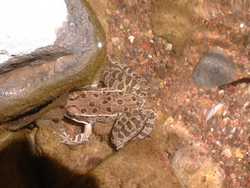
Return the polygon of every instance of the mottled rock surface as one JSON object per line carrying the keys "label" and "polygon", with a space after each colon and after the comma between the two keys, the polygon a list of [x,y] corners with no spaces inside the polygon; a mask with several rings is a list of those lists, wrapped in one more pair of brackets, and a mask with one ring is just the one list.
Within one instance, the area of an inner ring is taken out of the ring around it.
{"label": "mottled rock surface", "polygon": [[95,169],[91,173],[98,181],[100,185],[100,188],[104,188],[119,187],[123,188],[127,187],[132,188],[140,187],[147,188],[167,188],[180,188],[178,181],[175,176],[171,171],[165,163],[162,153],[157,146],[155,147],[150,139],[149,140],[135,143],[137,142],[132,143],[122,150],[114,155],[111,156]]}
{"label": "mottled rock surface", "polygon": [[210,188],[223,188],[224,175],[224,171],[220,168],[218,164],[214,163],[211,158],[207,155],[208,153],[201,147],[197,144],[198,145],[188,146],[179,149],[175,154],[172,160],[172,166],[174,171],[176,175],[180,181],[183,187],[192,188],[199,188],[203,187]]}

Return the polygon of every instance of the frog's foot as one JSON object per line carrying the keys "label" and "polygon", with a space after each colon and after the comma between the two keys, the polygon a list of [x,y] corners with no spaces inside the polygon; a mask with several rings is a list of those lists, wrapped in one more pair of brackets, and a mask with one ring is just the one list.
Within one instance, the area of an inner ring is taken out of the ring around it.
{"label": "frog's foot", "polygon": [[90,123],[86,123],[84,129],[85,127],[84,132],[84,133],[77,134],[75,137],[73,137],[66,132],[65,130],[59,135],[62,139],[62,141],[61,142],[67,145],[79,145],[85,143],[89,141],[89,138],[92,133],[92,125]]}

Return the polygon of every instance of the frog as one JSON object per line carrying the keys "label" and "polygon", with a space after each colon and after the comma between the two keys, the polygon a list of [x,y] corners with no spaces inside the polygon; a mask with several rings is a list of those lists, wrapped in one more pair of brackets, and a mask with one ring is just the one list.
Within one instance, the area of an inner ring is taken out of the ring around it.
{"label": "frog", "polygon": [[149,136],[153,129],[155,121],[155,114],[153,110],[144,103],[146,103],[147,91],[151,87],[147,86],[147,81],[132,71],[132,69],[127,66],[116,63],[110,63],[109,68],[104,71],[101,77],[99,84],[81,89],[73,92],[69,95],[66,106],[65,118],[69,119],[84,126],[84,132],[78,134],[74,137],[72,137],[64,131],[62,135],[63,143],[70,145],[75,145],[82,144],[89,141],[89,138],[92,133],[92,128],[97,122],[104,123],[112,122],[113,126],[110,135],[110,141],[116,150],[123,148],[129,141],[136,139],[143,139]]}

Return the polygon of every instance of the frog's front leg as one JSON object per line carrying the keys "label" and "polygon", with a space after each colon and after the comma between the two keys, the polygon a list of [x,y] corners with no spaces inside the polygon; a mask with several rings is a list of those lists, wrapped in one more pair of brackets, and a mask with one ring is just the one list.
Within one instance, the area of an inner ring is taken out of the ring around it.
{"label": "frog's front leg", "polygon": [[64,130],[62,134],[60,136],[62,139],[62,143],[66,144],[67,145],[79,145],[84,143],[88,141],[91,134],[92,134],[92,130],[93,122],[88,122],[76,119],[71,117],[70,119],[73,121],[78,123],[84,125],[84,132],[76,135],[77,136],[73,137],[70,135]]}

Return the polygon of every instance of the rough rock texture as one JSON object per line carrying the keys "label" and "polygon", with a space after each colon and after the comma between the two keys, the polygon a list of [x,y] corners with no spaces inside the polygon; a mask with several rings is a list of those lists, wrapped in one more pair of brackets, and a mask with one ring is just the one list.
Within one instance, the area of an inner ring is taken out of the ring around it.
{"label": "rough rock texture", "polygon": [[146,141],[140,141],[132,143],[122,150],[116,154],[112,156],[106,160],[93,171],[91,173],[92,176],[96,177],[98,181],[101,188],[109,188],[114,187],[127,188],[125,187],[134,188],[140,187],[147,188],[167,188],[176,188],[180,187],[178,181],[172,172],[170,168],[168,169],[167,165],[164,164],[164,159],[160,150],[152,144],[152,140],[148,140]]}
{"label": "rough rock texture", "polygon": [[220,168],[218,164],[214,163],[211,158],[207,155],[207,151],[206,151],[201,147],[199,145],[195,145],[191,146],[187,146],[179,149],[175,154],[172,160],[172,166],[174,171],[176,175],[180,181],[183,187],[192,188],[199,188],[203,187],[210,188],[223,188],[224,175],[224,171]]}
{"label": "rough rock texture", "polygon": [[182,187],[193,188],[207,187],[212,188],[223,188],[224,179],[225,175],[223,169],[221,169],[218,163],[214,162],[209,154],[209,151],[206,145],[202,143],[192,135],[189,132],[183,125],[183,122],[173,122],[173,119],[169,118],[164,124],[166,127],[165,133],[166,131],[168,139],[167,147],[165,149],[167,152],[170,159],[170,164]]}
{"label": "rough rock texture", "polygon": [[[154,129],[152,136],[143,140],[137,140],[131,141],[128,145],[118,152],[114,152],[103,160],[98,166],[87,174],[97,180],[99,188],[124,187],[134,188],[141,187],[145,188],[166,187],[171,188],[208,186],[209,187],[222,187],[223,179],[223,171],[219,168],[217,163],[213,162],[209,156],[206,147],[193,138],[193,136],[183,126],[183,122],[175,122],[172,118],[168,118],[162,125],[157,124],[157,129]],[[98,148],[96,144],[91,144],[97,138],[93,137],[91,141],[85,145],[86,149],[90,146]],[[81,151],[81,153],[86,155],[85,150]],[[65,154],[61,153],[60,155],[66,156]],[[197,156],[193,157],[192,158],[193,154]],[[81,165],[84,169],[84,164]]]}
{"label": "rough rock texture", "polygon": [[233,81],[234,81],[236,72],[236,67],[230,59],[223,54],[214,52],[209,52],[202,57],[199,63],[196,67],[193,73],[193,79],[196,84],[201,87],[210,88],[219,86],[227,84]]}
{"label": "rough rock texture", "polygon": [[77,0],[66,1],[69,15],[68,17],[68,21],[62,29],[58,33],[58,37],[54,45],[43,49],[39,49],[33,53],[17,58],[12,59],[10,63],[1,67],[0,84],[0,122],[6,121],[16,117],[21,114],[24,114],[39,106],[44,105],[52,100],[56,97],[76,87],[90,82],[93,78],[97,70],[104,61],[105,51],[104,34],[103,36],[102,30],[91,11],[88,5],[85,1]]}

